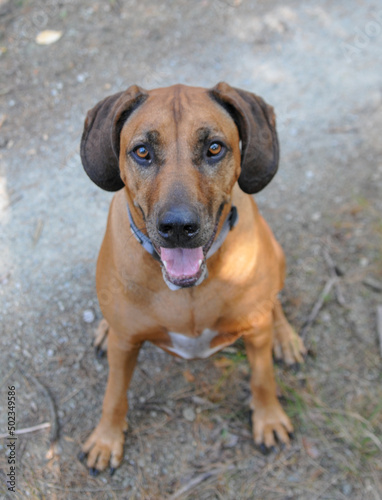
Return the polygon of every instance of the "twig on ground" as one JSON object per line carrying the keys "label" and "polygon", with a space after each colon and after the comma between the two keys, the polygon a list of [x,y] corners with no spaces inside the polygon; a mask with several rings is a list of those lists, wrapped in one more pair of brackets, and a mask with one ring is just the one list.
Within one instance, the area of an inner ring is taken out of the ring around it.
{"label": "twig on ground", "polygon": [[168,415],[164,417],[163,420],[155,424],[150,424],[145,426],[141,426],[131,430],[130,435],[135,436],[137,435],[150,434],[157,432],[162,428],[166,426],[171,419],[173,418]]}
{"label": "twig on ground", "polygon": [[49,483],[42,480],[38,480],[39,483],[47,487],[60,491],[74,493],[90,493],[103,492],[108,493],[106,492],[120,491],[127,490],[126,486],[115,487],[99,488],[72,488],[59,485],[53,483]]}
{"label": "twig on ground", "polygon": [[2,89],[0,89],[0,96],[2,96],[6,95],[12,91],[13,90],[12,87],[6,87]]}
{"label": "twig on ground", "polygon": [[377,292],[382,292],[382,283],[378,281],[371,277],[367,277],[361,282],[365,285]]}
{"label": "twig on ground", "polygon": [[[372,426],[370,422],[366,419],[357,413],[355,412],[338,409],[330,408],[326,408],[322,406],[322,407],[319,408],[319,412],[332,414],[344,416],[351,418],[363,423],[366,426],[370,429],[372,429]],[[314,409],[313,412],[314,414]]]}
{"label": "twig on ground", "polygon": [[377,308],[377,330],[379,341],[380,351],[382,357],[382,305],[378,305]]}
{"label": "twig on ground", "polygon": [[332,479],[327,482],[320,492],[317,493],[313,500],[319,500],[331,486],[337,482],[342,476],[341,474],[332,477]]}
{"label": "twig on ground", "polygon": [[308,330],[314,322],[317,316],[325,301],[325,300],[333,286],[339,278],[335,277],[330,277],[327,281],[323,289],[315,303],[311,311],[300,332],[301,339],[304,339]]}
{"label": "twig on ground", "polygon": [[169,498],[169,500],[175,500],[181,498],[186,493],[188,493],[201,483],[206,480],[213,476],[215,476],[225,472],[229,470],[232,470],[236,467],[232,464],[223,467],[217,468],[200,474],[196,476],[192,479],[185,485],[172,494]]}
{"label": "twig on ground", "polygon": [[[1,381],[1,385],[2,384],[5,386],[8,380],[13,380],[12,377],[15,372],[17,369],[17,367],[15,367],[11,369]],[[10,273],[5,275],[1,278],[0,279],[0,284],[2,280],[7,279],[12,275]]]}
{"label": "twig on ground", "polygon": [[341,276],[343,275],[343,271],[336,265],[332,257],[331,256],[327,247],[325,247],[323,251],[323,253],[325,261],[329,268],[331,275],[336,276]]}
{"label": "twig on ground", "polygon": [[21,194],[16,196],[12,199],[5,205],[4,209],[7,209],[13,205],[17,203],[23,199],[23,195]]}
{"label": "twig on ground", "polygon": [[36,246],[41,236],[44,225],[44,221],[41,219],[40,218],[37,222],[35,230],[33,237],[33,246]]}
{"label": "twig on ground", "polygon": [[165,406],[154,404],[148,403],[144,403],[146,404],[141,404],[136,406],[135,408],[139,410],[152,410],[166,413],[168,416],[172,417],[174,416],[174,412],[167,407]]}
{"label": "twig on ground", "polygon": [[40,382],[36,377],[30,374],[26,375],[22,369],[18,365],[18,369],[23,376],[27,380],[32,380],[37,387],[43,392],[47,400],[51,416],[51,433],[50,440],[52,444],[58,441],[59,428],[57,410],[56,405],[51,394],[47,387]]}
{"label": "twig on ground", "polygon": [[[33,426],[21,429],[18,429],[13,433],[17,435],[33,432],[47,428],[51,427],[51,426],[50,422],[47,422]],[[6,438],[9,437],[9,433],[2,433],[4,434],[0,434],[0,439]]]}
{"label": "twig on ground", "polygon": [[[343,275],[343,273],[335,263],[330,254],[327,248],[324,248],[323,252],[324,258],[329,268],[330,274],[332,278],[337,278]],[[337,302],[342,306],[345,307],[346,303],[341,287],[339,280],[337,279],[335,283],[334,283]]]}
{"label": "twig on ground", "polygon": [[80,392],[86,388],[87,386],[85,383],[83,386],[76,389],[67,396],[65,398],[61,399],[61,405],[62,405],[67,402],[74,397]]}

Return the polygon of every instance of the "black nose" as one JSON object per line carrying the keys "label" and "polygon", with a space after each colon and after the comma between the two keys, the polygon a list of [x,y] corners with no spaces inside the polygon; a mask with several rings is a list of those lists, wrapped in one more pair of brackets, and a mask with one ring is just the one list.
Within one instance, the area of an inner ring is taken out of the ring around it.
{"label": "black nose", "polygon": [[183,205],[182,206],[172,207],[164,209],[158,216],[157,227],[158,232],[162,238],[166,240],[170,244],[179,246],[186,245],[199,233],[200,227],[200,222],[199,217],[195,210],[187,206]]}

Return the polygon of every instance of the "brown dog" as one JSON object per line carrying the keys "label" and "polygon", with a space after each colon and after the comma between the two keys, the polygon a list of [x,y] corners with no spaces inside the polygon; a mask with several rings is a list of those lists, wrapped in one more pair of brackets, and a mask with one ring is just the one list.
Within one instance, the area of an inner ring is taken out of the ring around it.
{"label": "brown dog", "polygon": [[113,472],[122,460],[128,406],[127,391],[141,345],[148,340],[170,353],[187,359],[208,357],[243,336],[252,372],[251,379],[254,439],[256,444],[271,448],[275,443],[275,436],[283,443],[288,443],[293,426],[277,400],[272,361],[272,350],[288,364],[302,361],[303,344],[286,320],[277,296],[283,285],[285,269],[283,252],[249,194],[256,193],[266,186],[277,171],[279,152],[273,108],[256,95],[221,83],[210,90],[179,85],[148,91],[135,86],[103,100],[88,112],[81,144],[81,156],[84,168],[92,180],[103,189],[117,191],[111,203],[106,232],[98,260],[96,277],[98,298],[105,319],[101,322],[96,343],[102,349],[102,337],[108,333],[109,376],[100,422],[83,446],[83,454],[93,475],[110,465]]}

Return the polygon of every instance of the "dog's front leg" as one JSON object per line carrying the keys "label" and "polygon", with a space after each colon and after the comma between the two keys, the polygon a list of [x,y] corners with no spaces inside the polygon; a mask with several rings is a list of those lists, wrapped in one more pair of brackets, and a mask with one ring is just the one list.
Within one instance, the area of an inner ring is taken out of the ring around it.
{"label": "dog's front leg", "polygon": [[126,415],[128,408],[127,391],[135,366],[141,344],[134,344],[123,341],[117,337],[112,328],[110,328],[108,339],[108,353],[109,373],[106,391],[104,397],[102,415],[99,423],[82,448],[82,457],[87,456],[87,464],[93,476],[107,467],[110,461],[111,473],[118,467],[123,457],[124,433],[127,429]]}
{"label": "dog's front leg", "polygon": [[253,433],[255,442],[263,451],[265,446],[267,450],[276,444],[276,439],[284,443],[289,443],[289,434],[293,431],[293,427],[288,417],[282,408],[276,396],[276,385],[274,375],[272,356],[273,332],[273,323],[272,312],[263,315],[253,331],[247,333],[244,337],[247,355],[251,368],[252,409],[254,410],[252,417]]}

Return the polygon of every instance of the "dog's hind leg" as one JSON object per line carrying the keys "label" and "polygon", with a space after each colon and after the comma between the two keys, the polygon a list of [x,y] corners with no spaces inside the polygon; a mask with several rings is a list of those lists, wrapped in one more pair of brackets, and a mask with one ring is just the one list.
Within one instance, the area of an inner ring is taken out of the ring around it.
{"label": "dog's hind leg", "polygon": [[105,354],[107,350],[107,346],[109,329],[109,325],[105,319],[102,319],[99,324],[95,332],[93,346],[94,344],[96,356],[101,359]]}
{"label": "dog's hind leg", "polygon": [[274,330],[273,351],[275,359],[279,361],[283,361],[285,364],[290,366],[296,364],[303,363],[303,356],[307,353],[301,338],[289,323],[286,318],[279,300],[276,300],[275,306],[273,312],[273,326]]}

